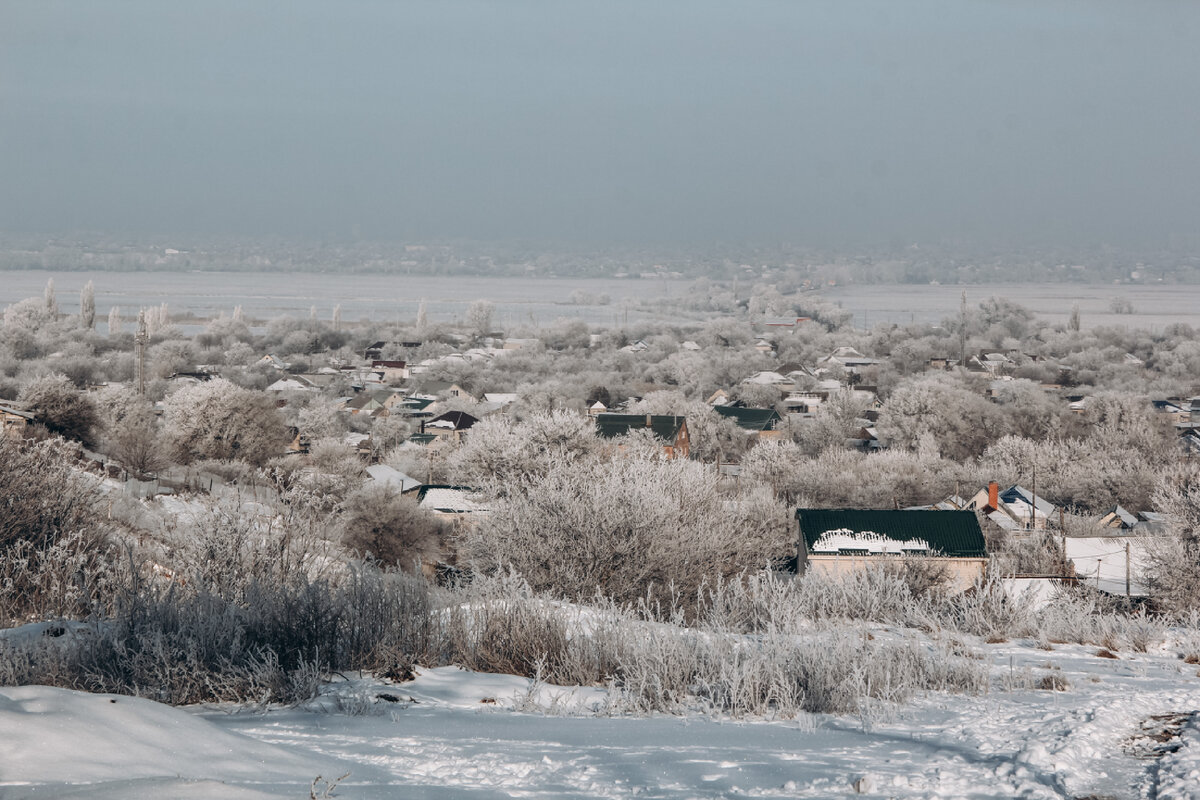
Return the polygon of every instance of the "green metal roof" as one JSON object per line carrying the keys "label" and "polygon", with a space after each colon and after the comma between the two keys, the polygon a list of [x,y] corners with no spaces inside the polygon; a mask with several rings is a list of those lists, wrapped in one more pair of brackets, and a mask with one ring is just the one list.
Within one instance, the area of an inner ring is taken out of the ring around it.
{"label": "green metal roof", "polygon": [[408,441],[418,445],[428,445],[437,439],[436,435],[432,434],[414,433],[409,437]]}
{"label": "green metal roof", "polygon": [[739,427],[747,430],[758,431],[774,430],[775,425],[782,419],[775,409],[747,408],[727,406],[716,406],[712,409],[719,415],[733,419]]}
{"label": "green metal roof", "polygon": [[855,533],[874,533],[892,540],[903,542],[921,539],[941,555],[968,558],[986,557],[986,547],[982,532],[974,512],[967,511],[814,509],[800,508],[795,512],[806,546],[810,550],[820,537],[827,532],[845,530]]}
{"label": "green metal roof", "polygon": [[636,429],[648,429],[659,439],[668,443],[674,443],[685,422],[685,416],[665,415],[619,414],[602,413],[596,416],[597,434],[604,438],[612,438],[627,434]]}

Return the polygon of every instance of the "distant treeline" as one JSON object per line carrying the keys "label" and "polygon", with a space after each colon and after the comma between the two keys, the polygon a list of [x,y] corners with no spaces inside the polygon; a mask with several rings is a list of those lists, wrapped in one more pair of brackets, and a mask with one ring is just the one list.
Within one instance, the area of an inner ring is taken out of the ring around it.
{"label": "distant treeline", "polygon": [[633,278],[787,279],[810,286],[883,283],[1000,284],[1010,282],[1097,283],[1200,283],[1200,257],[1192,250],[1172,248],[1148,252],[1122,251],[1110,248],[987,249],[943,244],[825,250],[794,245],[750,246],[716,245],[704,248],[585,248],[505,242],[495,243],[463,242],[437,243],[348,242],[342,243],[157,237],[131,240],[95,234],[55,238],[0,235],[0,270],[115,271],[314,272],[318,273]]}

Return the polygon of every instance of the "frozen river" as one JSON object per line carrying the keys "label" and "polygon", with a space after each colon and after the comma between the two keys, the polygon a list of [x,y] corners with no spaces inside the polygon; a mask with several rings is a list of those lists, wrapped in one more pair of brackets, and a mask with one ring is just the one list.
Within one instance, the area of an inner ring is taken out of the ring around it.
{"label": "frozen river", "polygon": [[657,280],[355,274],[219,272],[63,272],[32,270],[0,272],[0,309],[23,298],[41,295],[49,278],[54,277],[60,309],[67,314],[77,310],[79,291],[89,279],[94,282],[98,319],[103,319],[115,304],[127,318],[139,308],[167,304],[174,314],[190,313],[201,318],[210,318],[241,305],[247,318],[265,320],[281,315],[307,315],[314,305],[322,319],[329,319],[335,305],[341,304],[344,320],[413,321],[423,299],[430,321],[452,322],[461,319],[470,303],[482,298],[496,303],[495,322],[502,328],[553,323],[558,318],[580,319],[594,325],[611,325],[618,320],[634,322],[668,316],[626,307],[631,302],[682,293],[685,282]]}
{"label": "frozen river", "polygon": [[[964,289],[969,307],[974,307],[989,297],[1003,297],[1027,308],[1049,323],[1066,323],[1074,304],[1079,304],[1082,327],[1117,325],[1161,330],[1166,325],[1181,322],[1200,328],[1200,285],[1122,285],[1100,284],[1018,284],[968,286],[954,285],[851,285],[822,290],[819,295],[854,312],[854,324],[859,327],[869,327],[881,322],[901,324],[917,321],[936,323],[958,314]],[[1114,298],[1125,298],[1133,305],[1133,314],[1114,314],[1109,307]]]}
{"label": "frozen river", "polygon": [[[307,315],[314,305],[321,319],[329,319],[335,305],[341,304],[343,320],[413,321],[423,299],[431,321],[460,322],[471,302],[482,298],[496,303],[495,323],[501,328],[548,325],[561,318],[578,319],[596,326],[667,320],[699,320],[701,315],[682,315],[656,301],[682,295],[690,284],[687,280],[587,278],[554,278],[357,274],[218,272],[63,272],[32,270],[0,272],[0,309],[23,298],[41,295],[48,279],[54,277],[61,311],[75,313],[80,288],[89,280],[94,282],[99,320],[116,304],[128,320],[139,308],[167,303],[176,320],[188,313],[205,320],[240,305],[249,319],[267,320],[280,315]],[[856,327],[869,327],[879,323],[938,322],[957,314],[964,289],[971,308],[991,296],[1001,296],[1025,306],[1048,323],[1065,323],[1074,304],[1079,304],[1083,326],[1112,325],[1158,329],[1179,321],[1200,328],[1200,285],[1055,284],[955,285],[849,285],[822,290],[819,295],[852,311]],[[1133,314],[1114,314],[1109,307],[1115,297],[1129,301]]]}

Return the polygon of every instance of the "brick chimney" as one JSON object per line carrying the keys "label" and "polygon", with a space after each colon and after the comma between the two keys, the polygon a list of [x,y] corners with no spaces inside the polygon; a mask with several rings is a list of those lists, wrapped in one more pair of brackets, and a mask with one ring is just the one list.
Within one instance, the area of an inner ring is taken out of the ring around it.
{"label": "brick chimney", "polygon": [[999,488],[997,482],[993,481],[988,484],[988,506],[994,510],[998,510],[999,504],[998,490]]}

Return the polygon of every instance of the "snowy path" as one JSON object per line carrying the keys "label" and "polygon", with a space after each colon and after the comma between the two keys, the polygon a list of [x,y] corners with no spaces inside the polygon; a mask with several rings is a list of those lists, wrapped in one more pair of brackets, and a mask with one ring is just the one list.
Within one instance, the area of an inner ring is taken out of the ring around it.
{"label": "snowy path", "polygon": [[[919,698],[890,719],[865,729],[857,717],[819,717],[800,721],[738,722],[666,717],[545,716],[511,710],[528,683],[521,678],[475,674],[452,668],[424,671],[414,683],[391,685],[356,681],[336,686],[319,704],[332,710],[277,709],[264,714],[172,709],[144,701],[32,687],[0,690],[0,798],[52,797],[127,798],[305,798],[316,775],[332,780],[349,771],[330,796],[344,798],[813,798],[857,795],[900,798],[1200,798],[1200,720],[1181,716],[1183,748],[1158,760],[1144,757],[1155,740],[1133,741],[1143,720],[1154,715],[1185,714],[1200,708],[1200,676],[1172,653],[1121,654],[1119,659],[1098,658],[1094,647],[1056,646],[1052,652],[1011,644],[979,646],[994,663],[994,691],[977,697],[934,694]],[[1068,682],[1067,692],[1032,689],[1049,675]],[[588,707],[603,697],[599,690],[583,689],[570,701]],[[385,692],[401,702],[375,700]]]}

